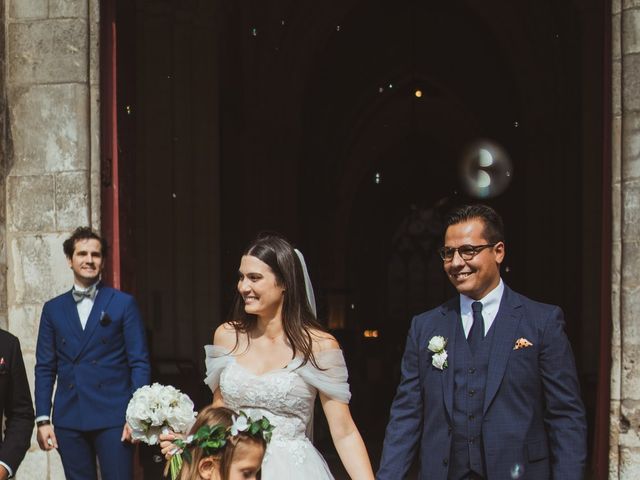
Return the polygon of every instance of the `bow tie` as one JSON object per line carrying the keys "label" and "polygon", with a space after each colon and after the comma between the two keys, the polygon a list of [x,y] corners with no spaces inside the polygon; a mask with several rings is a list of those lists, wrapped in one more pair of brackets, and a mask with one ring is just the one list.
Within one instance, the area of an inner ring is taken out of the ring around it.
{"label": "bow tie", "polygon": [[76,303],[80,302],[85,298],[92,300],[95,298],[96,292],[96,285],[94,284],[86,290],[82,291],[77,290],[75,286],[71,293]]}

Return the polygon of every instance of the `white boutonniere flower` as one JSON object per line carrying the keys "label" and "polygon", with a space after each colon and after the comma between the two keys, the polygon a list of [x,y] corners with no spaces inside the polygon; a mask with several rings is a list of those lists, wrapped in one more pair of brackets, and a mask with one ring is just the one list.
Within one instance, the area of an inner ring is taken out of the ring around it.
{"label": "white boutonniere flower", "polygon": [[442,336],[435,336],[430,339],[427,349],[433,353],[432,358],[432,365],[438,369],[442,370],[448,366],[448,362],[447,360],[448,356],[447,352],[445,348],[447,343],[447,339]]}

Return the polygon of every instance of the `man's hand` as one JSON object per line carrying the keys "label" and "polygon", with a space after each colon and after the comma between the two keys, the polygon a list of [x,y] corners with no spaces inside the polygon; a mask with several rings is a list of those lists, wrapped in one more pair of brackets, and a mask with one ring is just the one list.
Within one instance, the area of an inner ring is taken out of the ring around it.
{"label": "man's hand", "polygon": [[9,477],[9,473],[4,466],[0,464],[0,480],[7,480]]}
{"label": "man's hand", "polygon": [[54,431],[53,426],[49,424],[38,426],[37,433],[37,440],[39,445],[42,450],[47,451],[58,448],[57,440]]}
{"label": "man's hand", "polygon": [[132,442],[130,443],[135,443],[138,441],[133,440],[132,437],[132,429],[126,422],[123,428],[121,439],[122,442],[127,441]]}

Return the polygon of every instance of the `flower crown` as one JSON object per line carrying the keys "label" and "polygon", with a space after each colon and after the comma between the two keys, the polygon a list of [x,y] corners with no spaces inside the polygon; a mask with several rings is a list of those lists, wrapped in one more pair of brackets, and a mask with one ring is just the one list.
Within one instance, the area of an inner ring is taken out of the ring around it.
{"label": "flower crown", "polygon": [[202,449],[204,456],[210,456],[220,452],[227,444],[229,439],[243,433],[253,437],[262,439],[267,443],[270,441],[274,427],[266,417],[254,418],[249,417],[245,412],[240,411],[238,416],[232,416],[232,425],[228,427],[221,424],[211,425],[204,425],[198,429],[196,433],[183,439],[176,439],[173,442],[180,450],[172,456],[170,463],[171,475],[172,480],[176,478],[183,464],[183,457],[187,462],[191,462],[191,453],[187,448],[192,446]]}

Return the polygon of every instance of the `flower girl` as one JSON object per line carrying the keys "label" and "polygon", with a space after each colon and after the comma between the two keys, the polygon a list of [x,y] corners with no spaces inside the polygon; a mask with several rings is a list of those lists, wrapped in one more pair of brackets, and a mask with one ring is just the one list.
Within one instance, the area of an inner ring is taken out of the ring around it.
{"label": "flower girl", "polygon": [[[166,470],[171,470],[172,478],[182,480],[236,480],[257,479],[261,466],[267,443],[270,439],[273,427],[266,418],[252,419],[242,412],[238,414],[227,408],[208,406],[199,413],[193,426],[185,439],[176,438],[171,449],[163,448],[163,452],[169,450],[170,459]],[[162,443],[166,448],[167,442]]]}

